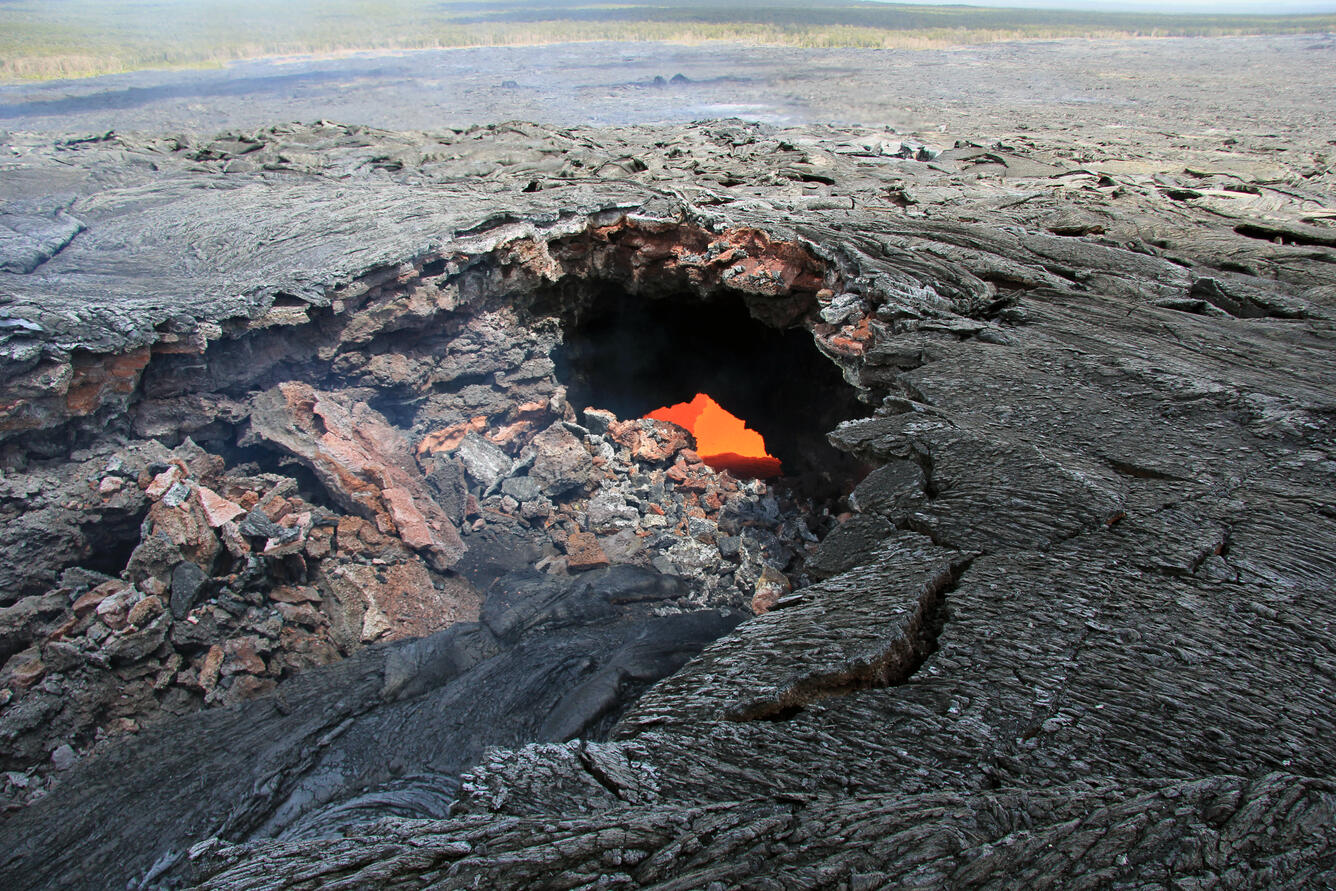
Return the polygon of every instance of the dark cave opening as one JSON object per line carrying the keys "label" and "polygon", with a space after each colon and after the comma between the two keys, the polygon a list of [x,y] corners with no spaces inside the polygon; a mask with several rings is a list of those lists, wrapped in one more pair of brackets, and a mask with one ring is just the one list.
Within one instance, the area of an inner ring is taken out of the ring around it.
{"label": "dark cave opening", "polygon": [[99,522],[82,525],[80,530],[84,537],[89,554],[77,565],[104,575],[116,577],[124,570],[135,548],[140,542],[141,525],[144,518],[145,511],[109,512],[103,514]]}
{"label": "dark cave opening", "polygon": [[569,402],[578,411],[591,407],[606,409],[623,419],[638,418],[659,407],[688,401],[703,391],[765,438],[767,451],[782,461],[784,478],[790,486],[814,497],[833,498],[845,494],[859,474],[856,460],[827,443],[826,433],[841,422],[866,412],[836,365],[818,351],[809,332],[799,327],[778,330],[753,318],[742,298],[726,294],[705,300],[690,294],[656,298],[633,294],[612,284],[590,283],[585,299],[566,303],[579,311],[563,313],[563,342],[554,355],[558,378],[566,385]]}

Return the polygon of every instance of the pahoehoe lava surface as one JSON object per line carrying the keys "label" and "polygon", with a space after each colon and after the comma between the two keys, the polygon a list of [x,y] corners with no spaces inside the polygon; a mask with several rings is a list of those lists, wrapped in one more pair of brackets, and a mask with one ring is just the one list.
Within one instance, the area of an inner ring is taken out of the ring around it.
{"label": "pahoehoe lava surface", "polygon": [[[1123,129],[1052,120],[943,145],[870,128],[777,128],[734,121],[616,129],[507,124],[435,133],[385,132],[325,123],[204,137],[7,138],[0,299],[1,552],[0,725],[10,761],[0,865],[3,886],[274,888],[355,887],[1319,887],[1336,880],[1336,243],[1333,144],[1280,103],[1249,100],[1227,131],[1176,137],[1170,104]],[[612,289],[623,300],[673,300],[707,327],[718,300],[740,301],[759,322],[807,331],[863,408],[838,423],[803,405],[840,454],[849,511],[710,474],[675,430],[567,404],[551,358],[563,327]],[[410,602],[429,589],[433,614]]]}

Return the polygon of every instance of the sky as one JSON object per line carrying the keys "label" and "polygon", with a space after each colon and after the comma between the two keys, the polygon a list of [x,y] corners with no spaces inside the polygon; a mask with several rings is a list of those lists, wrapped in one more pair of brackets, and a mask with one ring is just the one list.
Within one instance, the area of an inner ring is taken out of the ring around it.
{"label": "sky", "polygon": [[1259,2],[1255,0],[973,0],[967,3],[960,0],[879,0],[885,2],[937,5],[959,5],[1040,9],[1063,9],[1089,11],[1125,11],[1155,13],[1281,14],[1336,13],[1336,0],[1275,0],[1271,2]]}

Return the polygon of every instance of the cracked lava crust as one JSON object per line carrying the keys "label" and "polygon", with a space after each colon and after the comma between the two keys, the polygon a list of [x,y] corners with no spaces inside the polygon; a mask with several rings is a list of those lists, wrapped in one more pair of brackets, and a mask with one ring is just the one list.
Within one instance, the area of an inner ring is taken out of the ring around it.
{"label": "cracked lava crust", "polygon": [[[1326,881],[1333,875],[1336,489],[1333,238],[1311,209],[1329,199],[1329,178],[1291,184],[1248,216],[1222,217],[1201,174],[1190,198],[1163,177],[1031,146],[882,154],[865,134],[720,123],[582,135],[521,124],[431,137],[322,126],[277,128],[203,147],[127,137],[27,149],[25,165],[83,169],[74,200],[6,216],[0,415],[0,754],[5,802],[0,867],[6,887],[464,887],[849,887],[1130,882],[1229,887]],[[540,174],[555,150],[598,154],[598,181]],[[716,406],[737,416],[764,444],[709,446]],[[514,163],[490,185],[461,174],[476,143]],[[128,158],[145,160],[114,183],[93,175]],[[158,264],[155,284],[117,276]],[[249,165],[226,168],[241,142]]]}

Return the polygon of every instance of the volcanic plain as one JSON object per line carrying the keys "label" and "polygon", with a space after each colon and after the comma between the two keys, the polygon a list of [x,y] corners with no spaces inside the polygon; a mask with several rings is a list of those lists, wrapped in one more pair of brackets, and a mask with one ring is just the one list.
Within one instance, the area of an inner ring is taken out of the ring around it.
{"label": "volcanic plain", "polygon": [[[1336,874],[1336,138],[1330,125],[1336,42],[1304,36],[996,44],[953,51],[891,52],[623,45],[451,51],[235,66],[222,72],[160,72],[2,89],[0,171],[0,881],[6,888],[441,888],[1324,887]],[[765,438],[766,473],[707,459],[688,429],[645,415],[705,393]]]}

